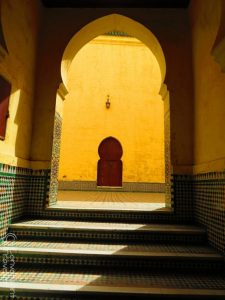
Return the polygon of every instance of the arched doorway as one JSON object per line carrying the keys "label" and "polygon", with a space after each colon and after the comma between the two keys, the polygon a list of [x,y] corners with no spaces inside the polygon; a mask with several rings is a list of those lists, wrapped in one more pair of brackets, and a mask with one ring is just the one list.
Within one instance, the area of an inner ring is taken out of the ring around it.
{"label": "arched doorway", "polygon": [[[60,101],[64,101],[69,95],[68,75],[74,58],[82,47],[88,42],[99,35],[104,33],[113,31],[124,32],[131,36],[138,38],[142,42],[151,50],[157,61],[160,69],[160,84],[158,88],[158,93],[164,102],[164,125],[165,141],[164,145],[165,149],[165,184],[166,206],[170,207],[172,205],[171,196],[171,172],[170,149],[170,106],[169,93],[164,82],[166,71],[166,64],[163,51],[157,39],[150,30],[141,24],[127,17],[117,14],[111,14],[95,20],[85,26],[71,38],[70,42],[67,45],[63,54],[61,65],[61,72],[62,82],[57,92],[57,97]],[[55,162],[56,168],[52,168],[51,173],[51,177],[49,203],[57,201],[57,195],[58,179],[56,175],[58,174],[59,154],[55,156],[55,152],[60,153],[59,152],[59,146],[55,148],[53,143],[53,157],[57,158],[52,160],[53,167]],[[124,184],[125,186],[125,179]]]}
{"label": "arched doorway", "polygon": [[100,158],[98,162],[97,173],[97,186],[107,186],[118,187],[122,186],[122,163],[121,159],[123,152],[122,147],[118,140],[112,137],[108,137],[101,142],[98,149],[99,156]]}

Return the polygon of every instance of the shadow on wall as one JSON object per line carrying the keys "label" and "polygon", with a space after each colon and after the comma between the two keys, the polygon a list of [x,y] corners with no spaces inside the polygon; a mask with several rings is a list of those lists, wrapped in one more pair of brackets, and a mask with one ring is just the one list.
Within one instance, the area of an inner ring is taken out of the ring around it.
{"label": "shadow on wall", "polygon": [[37,47],[37,42],[39,26],[39,17],[41,5],[38,1],[15,1],[10,0],[6,1],[1,1],[1,13],[2,31],[4,35],[8,51],[1,63],[0,72],[11,84],[12,89],[9,106],[9,117],[7,127],[6,138],[2,146],[1,152],[14,158],[9,164],[18,165],[17,158],[21,162],[20,166],[25,167],[29,167],[30,153],[32,130],[33,105],[35,90],[35,74]]}
{"label": "shadow on wall", "polygon": [[34,85],[38,29],[39,27],[38,18],[41,7],[39,1],[27,1],[23,0],[19,1],[8,0],[0,2],[1,17],[0,38],[1,47],[0,52],[0,73],[11,85],[11,92],[9,100],[9,116],[7,123],[5,139],[0,142],[0,226],[0,234],[2,238],[7,230],[8,223],[24,215],[27,211],[27,201],[29,197],[29,192],[32,185],[32,172],[30,168],[30,153],[32,129],[33,104],[34,96]]}
{"label": "shadow on wall", "polygon": [[[0,164],[0,239],[4,238],[9,224],[14,220],[19,218],[25,214],[29,196],[31,178],[32,172],[29,168],[25,168],[13,166],[10,164],[24,165],[24,160],[18,157],[23,156],[26,145],[25,141],[29,139],[24,134],[24,130],[23,126],[26,126],[26,121],[23,117],[23,110],[20,104],[24,101],[23,96],[24,94],[18,89],[13,86],[6,91],[10,94],[3,94],[4,97],[1,100],[1,115],[2,119],[1,126],[1,155],[9,160],[7,164]],[[4,90],[4,80],[1,80],[2,90]],[[24,119],[24,123],[20,121]]]}

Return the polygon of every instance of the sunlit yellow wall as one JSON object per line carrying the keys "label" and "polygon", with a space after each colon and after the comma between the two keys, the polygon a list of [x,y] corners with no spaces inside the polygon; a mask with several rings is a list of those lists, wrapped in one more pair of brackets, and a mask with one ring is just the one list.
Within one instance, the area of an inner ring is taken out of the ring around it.
{"label": "sunlit yellow wall", "polygon": [[193,43],[193,61],[194,69],[195,91],[195,130],[194,147],[195,165],[194,172],[220,171],[225,169],[225,140],[224,136],[225,130],[225,73],[222,72],[220,66],[216,62],[211,53],[219,26],[220,18],[220,0],[210,1],[212,0],[193,0],[191,8]]}
{"label": "sunlit yellow wall", "polygon": [[[83,47],[78,53],[72,63],[69,76],[69,93],[64,102],[62,136],[59,180],[96,180],[97,173],[98,147],[101,141],[108,136],[112,136],[118,139],[122,145],[124,154],[122,158],[123,164],[123,181],[130,182],[164,182],[164,123],[163,102],[158,94],[161,83],[159,66],[154,56],[146,46],[134,38],[101,36]],[[111,107],[106,110],[105,103],[108,94],[110,95]]]}
{"label": "sunlit yellow wall", "polygon": [[29,167],[30,150],[32,126],[32,116],[34,93],[35,61],[38,26],[39,10],[39,3],[36,1],[29,1],[21,0],[19,1],[11,0],[3,1],[2,6],[1,19],[6,42],[9,53],[1,51],[0,60],[0,74],[12,83],[12,92],[10,97],[9,112],[9,118],[7,124],[6,137],[4,141],[0,141],[0,162],[3,163],[25,167]]}
{"label": "sunlit yellow wall", "polygon": [[[125,10],[119,7],[116,11],[122,19],[125,15],[133,20],[137,20],[153,33],[158,40],[162,48],[166,61],[166,77],[165,82],[169,91],[170,107],[171,156],[172,172],[176,174],[191,174],[193,163],[193,103],[194,99],[193,92],[193,80],[191,46],[188,10],[184,9],[175,9],[147,10],[145,8]],[[76,43],[78,48],[91,36],[93,31],[99,34],[105,31],[105,25],[108,29],[108,21],[99,28],[91,23],[99,18],[107,16],[115,11],[107,8],[97,8],[89,10],[74,8],[60,10],[46,8],[42,17],[42,28],[38,47],[38,60],[35,111],[33,129],[31,159],[37,162],[41,162],[46,163],[46,168],[49,168],[52,152],[52,141],[54,122],[56,91],[62,81],[60,69],[64,52],[69,42],[78,31],[88,24],[90,25],[84,35],[80,36]],[[134,23],[133,27],[137,32],[135,36],[141,38],[143,32],[137,30]],[[118,30],[123,30],[120,26],[119,20],[116,24]],[[152,43],[152,48],[157,48],[157,44]],[[129,29],[128,25],[126,32],[131,33]],[[112,25],[109,30],[115,29]]]}

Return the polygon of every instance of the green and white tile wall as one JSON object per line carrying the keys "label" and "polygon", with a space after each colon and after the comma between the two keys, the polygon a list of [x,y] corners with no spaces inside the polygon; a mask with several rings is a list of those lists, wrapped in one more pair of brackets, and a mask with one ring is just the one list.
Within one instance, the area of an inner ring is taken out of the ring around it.
{"label": "green and white tile wall", "polygon": [[172,190],[172,194],[174,205],[174,209],[178,219],[183,216],[183,221],[194,219],[194,221],[206,227],[210,244],[211,244],[225,255],[225,171],[223,172],[214,172],[199,174],[193,176],[177,175],[173,175]]}
{"label": "green and white tile wall", "polygon": [[171,199],[172,207],[174,208],[175,220],[175,221],[190,223],[194,221],[193,202],[193,183],[192,176],[186,175],[175,175],[175,174],[171,176],[172,180],[171,185]]}
{"label": "green and white tile wall", "polygon": [[30,181],[29,200],[27,204],[27,209],[28,207],[26,214],[28,214],[32,216],[41,216],[46,206],[50,205],[49,195],[50,177],[50,170],[34,170],[30,179]]}
{"label": "green and white tile wall", "polygon": [[15,220],[20,218],[28,214],[33,215],[40,214],[43,210],[45,204],[48,200],[49,178],[49,170],[44,170],[32,171],[31,169],[27,169],[3,164],[0,164],[0,239],[4,238],[7,231],[8,225]]}
{"label": "green and white tile wall", "polygon": [[212,173],[200,174],[194,176],[193,185],[193,191],[194,207],[195,219],[200,223],[207,227],[208,235],[210,243],[218,249],[225,254],[225,172],[210,172]]}
{"label": "green and white tile wall", "polygon": [[20,218],[25,213],[29,197],[31,170],[27,169],[10,166],[4,164],[0,164],[0,238],[3,238],[5,236],[8,224],[13,220]]}

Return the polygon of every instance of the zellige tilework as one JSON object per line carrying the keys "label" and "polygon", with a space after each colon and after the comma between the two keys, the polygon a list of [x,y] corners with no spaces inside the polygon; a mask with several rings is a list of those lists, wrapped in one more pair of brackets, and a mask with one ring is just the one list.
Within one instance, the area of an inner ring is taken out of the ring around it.
{"label": "zellige tilework", "polygon": [[22,168],[18,168],[13,166],[9,166],[4,164],[0,164],[0,238],[2,239],[5,235],[7,230],[8,224],[12,222],[12,221],[21,217],[25,214],[29,197],[30,180],[31,176],[31,170]]}
{"label": "zellige tilework", "polygon": [[194,176],[193,187],[193,201],[195,218],[199,223],[204,225],[207,227],[209,242],[215,247],[221,251],[225,254],[225,172],[211,172],[213,173],[200,174]]}

